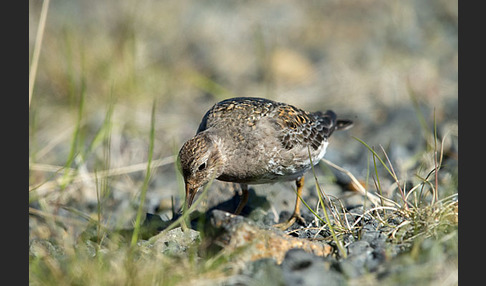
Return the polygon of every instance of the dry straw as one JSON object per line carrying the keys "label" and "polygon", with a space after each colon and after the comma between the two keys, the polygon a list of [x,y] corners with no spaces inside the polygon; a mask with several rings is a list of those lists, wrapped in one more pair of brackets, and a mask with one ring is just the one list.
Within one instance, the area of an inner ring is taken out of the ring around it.
{"label": "dry straw", "polygon": [[37,32],[36,39],[34,47],[32,59],[31,66],[29,74],[29,110],[30,108],[31,100],[36,76],[41,47],[42,45],[42,41],[44,33],[47,14],[49,4],[50,0],[44,0],[40,16],[39,24]]}

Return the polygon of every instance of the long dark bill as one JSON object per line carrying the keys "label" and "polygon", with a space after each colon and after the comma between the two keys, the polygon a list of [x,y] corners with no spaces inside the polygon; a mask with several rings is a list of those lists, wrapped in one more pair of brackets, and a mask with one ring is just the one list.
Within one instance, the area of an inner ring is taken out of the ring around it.
{"label": "long dark bill", "polygon": [[189,184],[186,183],[185,185],[186,193],[186,211],[190,208],[193,202],[196,193],[199,190],[190,188]]}

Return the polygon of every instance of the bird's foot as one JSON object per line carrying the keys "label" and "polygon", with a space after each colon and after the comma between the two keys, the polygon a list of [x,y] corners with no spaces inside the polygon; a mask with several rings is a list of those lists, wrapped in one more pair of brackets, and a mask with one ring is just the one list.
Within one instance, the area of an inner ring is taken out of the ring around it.
{"label": "bird's foot", "polygon": [[286,230],[292,226],[295,222],[299,222],[299,224],[306,225],[306,221],[305,220],[300,214],[301,213],[295,213],[285,222],[274,224],[273,226],[282,230]]}

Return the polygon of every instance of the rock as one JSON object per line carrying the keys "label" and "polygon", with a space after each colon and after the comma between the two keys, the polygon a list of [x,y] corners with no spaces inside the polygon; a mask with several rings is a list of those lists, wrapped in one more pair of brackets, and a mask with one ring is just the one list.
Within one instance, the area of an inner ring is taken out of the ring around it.
{"label": "rock", "polygon": [[261,259],[248,263],[247,267],[242,270],[241,275],[237,276],[239,280],[240,284],[234,283],[236,279],[230,279],[230,283],[224,285],[318,285],[323,285],[324,280],[326,285],[346,285],[344,276],[335,270],[333,264],[333,258],[316,256],[301,249],[290,249],[285,255],[283,262],[279,266],[274,259],[268,258]]}
{"label": "rock", "polygon": [[377,230],[377,226],[375,226],[371,224],[368,224],[363,226],[361,233],[361,240],[368,242],[368,243],[374,248],[380,247],[384,245],[387,238],[386,237],[381,231]]}
{"label": "rock", "polygon": [[323,258],[310,253],[308,253],[301,249],[292,249],[287,252],[282,263],[283,275],[285,281],[285,285],[309,285],[307,286],[316,285],[345,285],[345,280],[343,276],[331,267],[331,263]]}
{"label": "rock", "polygon": [[62,248],[54,244],[48,240],[46,239],[34,239],[29,242],[29,256],[39,258],[43,258],[47,256],[60,257],[64,255],[64,252]]}
{"label": "rock", "polygon": [[161,253],[175,256],[180,255],[185,255],[188,248],[195,245],[200,239],[200,232],[190,229],[186,231],[182,231],[181,227],[178,227],[169,231],[156,239],[156,240],[152,242],[152,248],[157,251]]}
{"label": "rock", "polygon": [[206,224],[206,228],[204,232],[206,237],[202,244],[206,246],[209,252],[217,252],[221,250],[230,253],[237,251],[239,254],[237,258],[246,261],[253,261],[265,258],[271,258],[275,259],[278,265],[282,262],[287,251],[294,248],[301,249],[307,253],[311,253],[317,256],[325,257],[331,254],[332,250],[331,246],[324,242],[317,242],[290,236],[275,228],[268,227],[264,228],[257,225],[253,222],[241,216],[236,216],[226,212],[218,210],[213,210],[210,214],[209,223]]}
{"label": "rock", "polygon": [[347,248],[348,257],[339,262],[340,270],[347,276],[351,278],[355,278],[360,276],[369,272],[374,272],[378,270],[379,266],[398,253],[398,250],[391,245],[386,244],[387,239],[384,233],[377,229],[376,222],[375,220],[370,220],[362,227],[361,234],[361,239],[350,243]]}
{"label": "rock", "polygon": [[367,260],[369,260],[373,250],[367,241],[360,240],[352,243],[347,247],[348,253],[348,257],[340,262],[340,267],[343,273],[350,278],[354,278],[362,275],[367,272],[366,264]]}
{"label": "rock", "polygon": [[[249,285],[285,285],[285,281],[281,265],[278,265],[274,259],[270,258],[264,258],[250,262],[246,268],[241,272],[242,276],[245,276],[247,281],[250,281]],[[256,283],[250,283],[252,282],[258,282]]]}

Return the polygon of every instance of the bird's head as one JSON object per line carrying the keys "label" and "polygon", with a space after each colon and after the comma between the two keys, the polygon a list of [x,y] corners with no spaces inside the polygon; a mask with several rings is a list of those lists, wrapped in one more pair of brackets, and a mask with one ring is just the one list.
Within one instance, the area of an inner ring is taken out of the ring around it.
{"label": "bird's head", "polygon": [[185,204],[186,210],[190,208],[197,192],[210,181],[218,177],[222,174],[224,160],[218,145],[206,132],[202,132],[186,142],[184,144],[179,152],[178,158],[180,170],[184,179],[186,195],[186,200]]}

